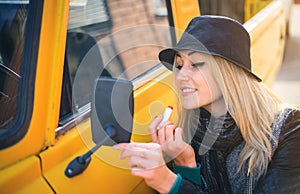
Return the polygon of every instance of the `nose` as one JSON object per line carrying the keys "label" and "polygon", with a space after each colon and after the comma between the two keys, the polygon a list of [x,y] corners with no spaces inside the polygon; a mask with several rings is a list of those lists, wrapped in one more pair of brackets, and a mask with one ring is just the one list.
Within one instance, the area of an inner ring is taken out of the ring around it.
{"label": "nose", "polygon": [[180,70],[177,71],[176,78],[178,81],[187,81],[189,78],[189,74],[187,66],[185,66],[183,65]]}

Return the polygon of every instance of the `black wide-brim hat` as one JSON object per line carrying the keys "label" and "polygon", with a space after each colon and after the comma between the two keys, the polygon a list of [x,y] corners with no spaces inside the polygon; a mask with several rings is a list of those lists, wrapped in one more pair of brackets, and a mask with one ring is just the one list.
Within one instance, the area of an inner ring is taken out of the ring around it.
{"label": "black wide-brim hat", "polygon": [[250,38],[249,34],[242,24],[230,18],[222,16],[216,16],[206,15],[196,17],[191,20],[178,43],[173,48],[169,48],[162,50],[159,54],[159,59],[164,66],[171,70],[173,69],[173,65],[175,57],[178,51],[187,50],[195,51],[201,53],[220,57],[242,68],[251,74],[255,78],[259,81],[262,81],[259,77],[252,72],[251,68],[250,45]]}

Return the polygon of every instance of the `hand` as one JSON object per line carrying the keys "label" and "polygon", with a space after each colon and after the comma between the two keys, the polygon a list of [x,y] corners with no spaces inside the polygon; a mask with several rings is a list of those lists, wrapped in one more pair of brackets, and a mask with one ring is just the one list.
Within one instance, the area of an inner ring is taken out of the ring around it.
{"label": "hand", "polygon": [[172,158],[173,158],[176,165],[184,166],[192,168],[196,167],[195,154],[193,149],[190,145],[183,141],[182,135],[182,131],[183,132],[181,128],[177,128],[174,124],[169,121],[163,124],[161,123],[162,119],[162,118],[161,114],[160,116],[156,117],[149,127],[149,131],[151,135],[152,141],[157,143],[161,145],[162,147],[162,151]]}
{"label": "hand", "polygon": [[120,158],[122,159],[129,158],[128,163],[131,169],[132,175],[142,177],[148,185],[156,190],[161,193],[168,193],[173,185],[177,177],[177,175],[172,172],[165,164],[162,153],[161,146],[155,143],[121,143],[123,144],[118,144],[113,147],[121,152]]}

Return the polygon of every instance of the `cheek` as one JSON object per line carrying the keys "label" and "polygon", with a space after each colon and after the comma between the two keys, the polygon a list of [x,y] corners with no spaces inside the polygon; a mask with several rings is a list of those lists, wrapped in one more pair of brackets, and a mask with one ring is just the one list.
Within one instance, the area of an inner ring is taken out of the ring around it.
{"label": "cheek", "polygon": [[210,81],[206,75],[205,77],[205,74],[201,72],[198,73],[198,74],[194,76],[194,82],[196,86],[197,87],[199,92],[204,95],[205,93],[206,95],[204,96],[210,96],[211,90],[210,83],[209,85]]}
{"label": "cheek", "polygon": [[178,73],[175,73],[174,76],[175,80],[174,78],[175,82],[175,83],[178,87],[179,83]]}
{"label": "cheek", "polygon": [[207,85],[212,101],[221,97],[222,95],[221,91],[219,87],[215,81],[215,80],[211,78],[212,79],[209,79],[206,85]]}
{"label": "cheek", "polygon": [[201,80],[201,83],[199,80],[198,84],[199,82],[198,89],[199,87],[198,91],[199,91],[198,93],[199,97],[201,100],[202,101],[208,102],[212,101],[212,88],[211,88],[206,80]]}
{"label": "cheek", "polygon": [[202,97],[203,100],[210,101],[210,102],[218,98],[222,95],[220,90],[216,82],[210,74],[207,74],[201,73],[201,75],[199,75],[195,81],[196,84],[197,82],[197,86],[199,91],[200,98]]}

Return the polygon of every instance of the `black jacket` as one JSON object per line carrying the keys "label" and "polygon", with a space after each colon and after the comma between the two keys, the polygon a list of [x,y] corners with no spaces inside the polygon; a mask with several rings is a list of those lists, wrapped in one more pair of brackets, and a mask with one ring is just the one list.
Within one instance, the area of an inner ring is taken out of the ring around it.
{"label": "black jacket", "polygon": [[[228,178],[230,181],[231,187],[236,189],[231,190],[234,193],[295,193],[300,193],[300,110],[290,110],[285,116],[278,139],[278,143],[275,149],[266,174],[257,180],[251,176],[247,176],[245,171],[240,173],[240,175],[230,172],[230,168],[236,168],[238,158],[238,154],[244,144],[244,142],[233,151],[232,154],[227,157],[227,164]],[[201,186],[196,185],[183,177],[180,187],[179,193],[184,193],[188,194],[197,193],[209,193],[205,187],[205,184]]]}

